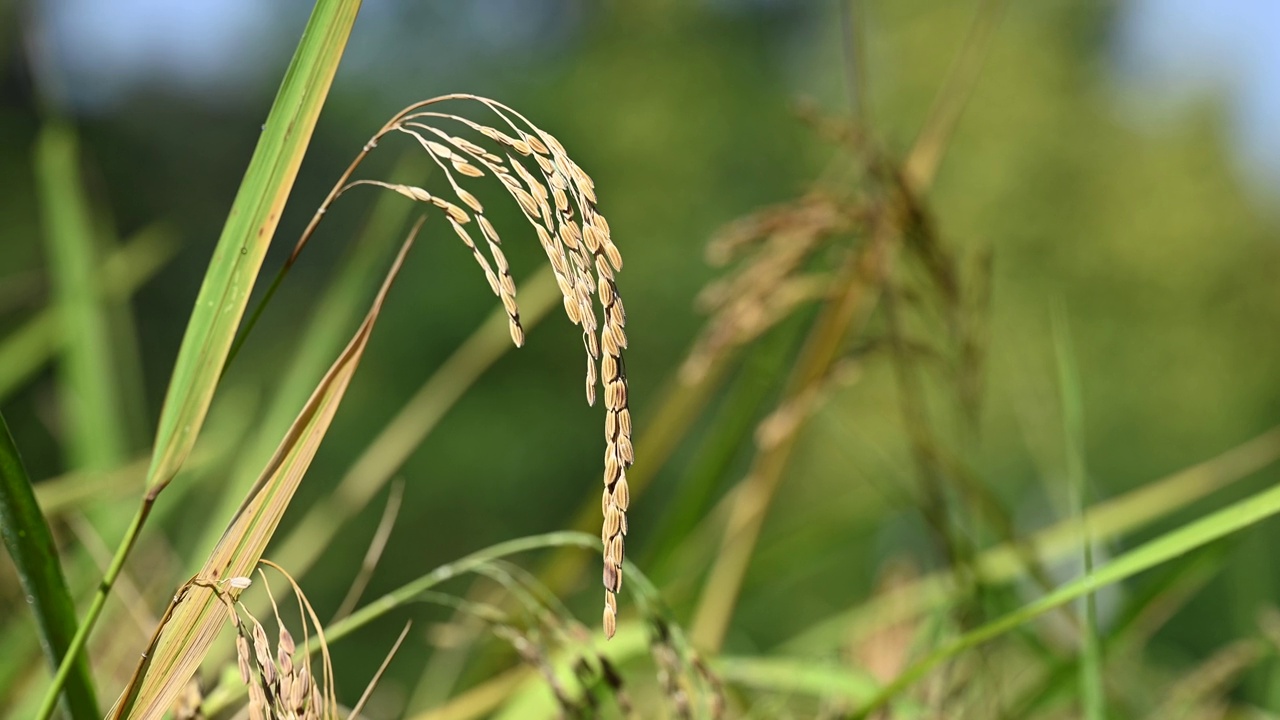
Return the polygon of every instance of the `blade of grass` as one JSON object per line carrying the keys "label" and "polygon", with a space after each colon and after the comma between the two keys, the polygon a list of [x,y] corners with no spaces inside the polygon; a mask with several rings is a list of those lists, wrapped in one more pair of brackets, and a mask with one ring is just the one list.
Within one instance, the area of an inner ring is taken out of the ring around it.
{"label": "blade of grass", "polygon": [[[197,577],[210,583],[232,577],[251,576],[327,431],[364,352],[388,292],[422,223],[418,222],[403,245],[369,311],[353,338],[326,374],[294,422]],[[226,619],[221,601],[212,588],[187,584],[175,599],[152,644],[113,713],[113,718],[155,717],[164,712],[193,675]]]}
{"label": "blade of grass", "polygon": [[[147,492],[70,647],[67,658],[74,659],[83,646],[157,496],[174,477],[194,445],[206,415],[224,363],[265,254],[292,186],[360,6],[360,0],[318,0],[282,83],[211,260],[177,358],[161,414],[147,478]],[[39,718],[45,720],[52,714],[54,702],[71,664],[65,660],[48,691]]]}
{"label": "blade of grass", "polygon": [[1274,486],[1164,534],[1118,557],[1087,575],[1067,584],[1023,607],[944,644],[910,667],[859,710],[855,717],[864,718],[879,709],[942,663],[969,649],[982,645],[1048,612],[1110,585],[1117,583],[1258,523],[1280,512],[1280,486]]}
{"label": "blade of grass", "polygon": [[[28,320],[0,343],[0,403],[33,376],[62,346],[67,339],[56,307],[47,307]],[[158,226],[151,226],[141,231],[121,248],[109,254],[96,271],[95,282],[99,284],[105,297],[116,302],[129,297],[158,271],[174,254],[176,246],[168,232]]]}
{"label": "blade of grass", "polygon": [[879,687],[874,678],[831,661],[791,658],[763,657],[721,657],[712,662],[712,669],[726,682],[774,692],[806,694],[823,698],[838,698],[856,702],[866,702],[874,696]]}
{"label": "blade of grass", "polygon": [[[1199,592],[1221,569],[1222,561],[1229,551],[1227,542],[1202,549],[1187,561],[1174,565],[1166,576],[1143,588],[1140,596],[1126,598],[1127,605],[1104,641],[1104,653],[1110,657],[1129,658],[1140,652],[1152,634]],[[1058,698],[1079,687],[1079,663],[1074,659],[1060,659],[1045,670],[1041,679],[1031,684],[1006,705],[1006,717],[1035,717],[1044,711]]]}
{"label": "blade of grass", "polygon": [[268,247],[289,194],[360,5],[360,0],[318,0],[285,76],[216,247],[181,346],[160,419],[148,482],[149,497],[153,497],[169,482],[191,448],[206,413],[232,341]]}
{"label": "blade of grass", "polygon": [[[44,652],[53,669],[63,662],[76,630],[75,608],[64,577],[50,530],[37,504],[31,483],[3,417],[0,415],[0,530],[35,618]],[[100,717],[87,658],[82,657],[70,664],[64,694],[67,709],[75,720]]]}
{"label": "blade of grass", "polygon": [[[1065,309],[1060,303],[1054,307],[1052,326],[1065,445],[1068,485],[1072,494],[1073,513],[1081,529],[1080,540],[1083,570],[1086,579],[1093,574],[1092,538],[1089,527],[1089,519],[1084,509],[1088,499],[1088,480],[1085,459],[1082,391]],[[1084,720],[1104,720],[1106,716],[1101,652],[1097,626],[1096,594],[1088,593],[1084,597],[1079,668],[1080,694]]]}
{"label": "blade of grass", "polygon": [[78,143],[72,128],[60,122],[51,122],[43,128],[36,140],[35,165],[39,203],[52,274],[55,299],[66,340],[60,368],[59,397],[66,432],[62,440],[73,468],[102,471],[117,467],[126,460],[129,449],[117,371],[112,362],[114,351],[104,298],[94,273],[100,251],[88,202],[80,180]]}
{"label": "blade of grass", "polygon": [[940,90],[935,97],[923,126],[903,164],[903,177],[908,186],[922,193],[932,183],[955,128],[976,84],[994,35],[1007,5],[1007,0],[982,0],[971,26]]}
{"label": "blade of grass", "polygon": [[[1215,457],[1143,486],[1124,495],[1099,503],[1088,510],[1092,534],[1099,541],[1115,538],[1143,527],[1271,464],[1280,458],[1280,427],[1276,427]],[[782,649],[797,652],[829,647],[834,638],[848,638],[852,629],[872,627],[923,612],[947,601],[956,585],[949,572],[931,574],[861,606],[818,623],[785,643]],[[1038,532],[1026,542],[1043,562],[1058,558],[1077,548],[1080,526],[1074,519],[1067,519]],[[1007,542],[979,554],[975,567],[984,582],[991,583],[1012,580],[1023,566],[1018,557],[1019,551]]]}

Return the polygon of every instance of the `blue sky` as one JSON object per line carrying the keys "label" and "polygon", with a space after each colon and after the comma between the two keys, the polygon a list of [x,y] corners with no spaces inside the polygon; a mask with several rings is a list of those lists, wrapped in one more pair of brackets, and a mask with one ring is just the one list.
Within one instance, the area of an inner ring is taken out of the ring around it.
{"label": "blue sky", "polygon": [[[1119,111],[1140,123],[1168,123],[1194,104],[1209,99],[1224,102],[1229,123],[1232,156],[1253,189],[1268,197],[1280,194],[1280,23],[1280,0],[1122,0],[1113,37]],[[214,99],[241,91],[249,80],[267,81],[259,68],[272,64],[272,41],[280,22],[297,25],[302,7],[254,0],[117,0],[45,0],[38,7],[47,47],[57,49],[53,57],[77,104],[86,109],[111,105],[139,83],[164,83]],[[527,18],[554,12],[555,0],[477,0],[468,6],[472,35],[519,44],[529,41],[511,22],[498,22],[520,12]],[[363,22],[395,21],[383,3],[370,3],[364,11]],[[540,23],[528,22],[523,27],[539,27]]]}
{"label": "blue sky", "polygon": [[1209,97],[1223,100],[1230,125],[1233,152],[1244,175],[1274,196],[1280,192],[1280,3],[1275,0],[1128,0],[1122,7],[1117,26],[1115,52],[1117,74],[1122,86],[1129,86],[1146,106],[1148,118],[1157,121],[1182,113],[1191,104]]}

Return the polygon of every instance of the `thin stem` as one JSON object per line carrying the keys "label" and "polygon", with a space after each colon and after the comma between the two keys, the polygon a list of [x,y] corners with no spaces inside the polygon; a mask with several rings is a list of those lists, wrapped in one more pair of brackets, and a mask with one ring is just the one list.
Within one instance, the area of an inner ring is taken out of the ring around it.
{"label": "thin stem", "polygon": [[154,496],[148,495],[136,513],[101,582],[83,621],[79,625],[50,685],[46,691],[36,716],[37,720],[48,720],[54,714],[63,687],[74,666],[75,661],[87,643],[88,637],[103,609],[111,589],[122,570],[128,556],[139,536],[141,529],[153,506]]}

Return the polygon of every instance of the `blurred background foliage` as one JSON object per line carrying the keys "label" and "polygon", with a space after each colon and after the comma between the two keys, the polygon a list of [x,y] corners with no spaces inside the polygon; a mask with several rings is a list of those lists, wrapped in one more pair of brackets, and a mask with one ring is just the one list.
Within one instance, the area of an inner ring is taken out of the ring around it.
{"label": "blurred background foliage", "polygon": [[[1218,72],[1160,71],[1172,45],[1203,54],[1260,40],[1198,41],[1195,18],[1214,2],[1009,2],[927,201],[936,232],[970,268],[991,254],[981,427],[958,450],[1022,535],[1072,514],[1054,357],[1052,308],[1064,309],[1080,378],[1089,501],[1104,500],[1215,455],[1280,423],[1280,170],[1267,164],[1278,133],[1252,131],[1280,101],[1280,58],[1261,51]],[[795,112],[802,98],[833,117],[849,113],[846,29],[836,3],[775,0],[370,2],[361,15],[265,267],[277,267],[323,194],[370,134],[404,104],[444,92],[469,91],[502,99],[556,135],[594,179],[626,266],[619,283],[629,308],[631,407],[642,428],[702,324],[692,298],[717,273],[702,260],[705,241],[730,219],[801,194],[842,155]],[[73,442],[66,410],[74,361],[57,352],[1,388],[0,403],[33,478],[106,468],[145,454],[183,329],[216,237],[305,14],[304,4],[42,1],[0,8],[0,354],[12,375],[38,347],[13,345],[43,309],[64,296],[33,162],[42,125],[64,117],[79,134],[79,164],[98,260],[125,243],[153,238],[145,262],[164,262],[112,316],[119,454],[96,466]],[[479,379],[403,465],[404,504],[369,593],[391,589],[450,559],[498,541],[570,526],[581,504],[599,492],[600,412],[584,407],[576,331],[555,313]],[[942,559],[905,491],[915,473],[890,362],[870,356],[815,411],[768,516],[724,645],[732,653],[765,653],[820,620],[862,602],[888,566],[941,567]],[[282,530],[328,492],[411,394],[497,305],[455,237],[430,223],[389,301],[358,375]],[[234,466],[259,466],[280,432],[255,429],[329,280],[345,266],[377,196],[353,191],[339,202],[224,380],[208,431],[218,452],[196,472],[201,480],[147,532],[170,541],[145,553],[161,567],[158,599],[206,553],[208,511]],[[870,133],[898,158],[910,147],[974,16],[976,3],[900,0],[857,4]],[[1256,615],[1277,602],[1276,524],[1262,523],[1223,542],[1208,578],[1145,645],[1146,673],[1180,673],[1232,640],[1258,635]],[[630,556],[667,587],[676,619],[691,618],[698,581],[674,556],[714,537],[676,528],[707,437],[726,412],[719,393],[633,508]],[[323,616],[344,597],[382,511],[378,498],[344,526],[302,583]],[[1099,560],[1280,479],[1271,466],[1099,550]],[[343,642],[337,674],[356,693],[400,628],[386,620]],[[113,546],[137,500],[130,487],[79,505],[107,546]],[[544,262],[510,205],[495,214],[519,282]],[[1224,3],[1215,28],[1260,28],[1280,48],[1280,19],[1263,3]],[[1251,704],[1280,712],[1280,663],[1263,660],[1237,692]],[[370,160],[365,176],[424,173],[404,140],[390,139]],[[427,660],[420,638],[394,662],[382,686],[407,698]],[[1103,631],[1122,605],[1174,571],[1161,570],[1109,589],[1100,598]],[[711,478],[718,498],[741,479],[752,456],[746,441]],[[0,614],[8,620],[24,610],[8,564],[0,566]],[[575,587],[574,608],[591,618],[597,596],[593,571]],[[761,355],[791,346],[799,326],[785,323],[763,340]],[[973,521],[971,541],[981,548],[1003,538]],[[928,385],[929,403],[942,408],[946,389]],[[1070,563],[1050,568],[1061,581],[1077,571]],[[135,558],[132,571],[146,583],[149,564]],[[93,569],[68,569],[87,588]]]}

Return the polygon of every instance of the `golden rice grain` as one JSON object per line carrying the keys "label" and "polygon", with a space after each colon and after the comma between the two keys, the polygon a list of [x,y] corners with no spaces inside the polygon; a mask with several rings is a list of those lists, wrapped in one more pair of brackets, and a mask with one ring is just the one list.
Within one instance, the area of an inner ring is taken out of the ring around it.
{"label": "golden rice grain", "polygon": [[[619,478],[615,486],[613,495],[614,503],[621,512],[625,512],[629,507],[629,486],[625,476]],[[626,531],[626,522],[625,515],[621,516],[622,532],[624,535]]]}
{"label": "golden rice grain", "polygon": [[603,610],[602,623],[603,630],[606,637],[612,637],[616,632],[616,610],[607,604]]}
{"label": "golden rice grain", "polygon": [[[463,189],[459,188],[455,190],[455,194],[476,213],[483,213],[483,207],[475,196]],[[478,215],[476,217],[482,217]]]}
{"label": "golden rice grain", "polygon": [[479,168],[463,160],[454,159],[452,163],[453,168],[458,172],[463,175],[474,178],[483,176],[484,172]]}
{"label": "golden rice grain", "polygon": [[531,149],[543,156],[549,154],[549,150],[543,142],[536,137],[530,134],[521,132],[521,137]]}

